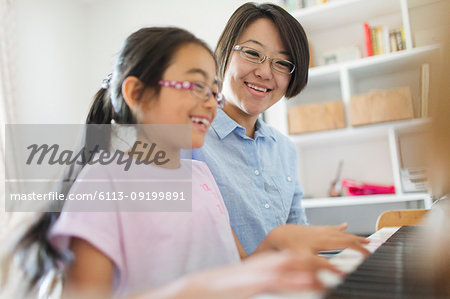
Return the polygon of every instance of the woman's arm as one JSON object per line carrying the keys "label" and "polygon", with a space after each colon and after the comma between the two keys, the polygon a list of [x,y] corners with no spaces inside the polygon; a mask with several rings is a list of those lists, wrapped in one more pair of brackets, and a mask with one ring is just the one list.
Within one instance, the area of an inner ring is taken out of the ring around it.
{"label": "woman's arm", "polygon": [[371,253],[362,246],[370,242],[366,239],[349,233],[344,232],[348,225],[344,224],[333,226],[304,226],[292,224],[288,224],[277,227],[270,232],[253,253],[263,252],[269,250],[276,250],[289,249],[298,252],[302,252],[306,251],[316,254],[322,250],[327,250],[351,248],[360,252],[365,255]]}
{"label": "woman's arm", "polygon": [[362,253],[364,255],[368,255],[370,252],[362,246],[370,242],[366,239],[343,231],[349,226],[345,222],[344,224],[333,226],[306,226],[290,224],[279,226],[272,230],[260,244],[254,252],[249,255],[245,250],[233,230],[233,236],[241,259],[244,259],[255,254],[268,251],[288,249],[297,252],[309,252],[315,254],[323,250],[329,250],[351,248]]}
{"label": "woman's arm", "polygon": [[370,242],[366,239],[349,233],[344,232],[348,225],[344,224],[333,226],[305,226],[288,224],[277,227],[270,232],[254,252],[249,255],[245,250],[233,230],[233,236],[241,259],[245,259],[249,256],[266,251],[281,250],[288,249],[297,252],[309,252],[315,254],[322,250],[329,250],[351,248],[362,253],[364,255],[368,255],[370,252],[362,246]]}

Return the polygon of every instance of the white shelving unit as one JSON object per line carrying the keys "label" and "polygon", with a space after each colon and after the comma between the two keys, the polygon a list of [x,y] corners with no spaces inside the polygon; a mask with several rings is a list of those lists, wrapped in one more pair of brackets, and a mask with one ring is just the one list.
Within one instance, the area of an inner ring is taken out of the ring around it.
{"label": "white shelving unit", "polygon": [[[305,199],[301,202],[306,209],[310,208],[331,207],[338,207],[360,205],[381,204],[386,203],[399,202],[399,195],[371,195],[369,196],[350,196],[335,198],[331,197],[327,198],[309,199]],[[406,194],[402,196],[401,200],[406,202],[411,201],[425,200],[427,202],[426,205],[431,205],[431,198],[425,194],[419,193],[415,194]]]}
{"label": "white shelving unit", "polygon": [[[412,165],[403,165],[399,144],[401,138],[415,132],[420,135],[426,129],[428,121],[424,119],[415,119],[356,127],[351,127],[349,109],[350,98],[354,95],[368,92],[374,89],[386,89],[404,86],[408,86],[411,91],[416,117],[420,105],[421,89],[421,71],[423,63],[430,65],[430,75],[432,79],[436,58],[441,52],[438,44],[415,44],[411,16],[418,15],[417,10],[431,3],[442,3],[446,1],[396,0],[329,0],[328,3],[292,12],[304,28],[312,47],[312,55],[315,65],[320,64],[320,56],[329,50],[358,45],[363,57],[365,50],[363,23],[368,22],[371,26],[384,25],[391,29],[404,27],[406,50],[329,65],[316,66],[310,69],[308,85],[300,95],[287,101],[282,100],[265,113],[266,122],[288,135],[287,122],[287,109],[300,104],[336,100],[341,100],[344,104],[347,123],[345,128],[336,130],[289,136],[297,144],[299,155],[299,178],[305,190],[305,197],[303,203],[312,224],[332,224],[327,222],[331,213],[342,212],[342,208],[346,208],[348,212],[345,217],[355,213],[366,221],[370,219],[369,227],[349,221],[351,231],[358,233],[371,233],[375,227],[376,216],[384,209],[404,207],[431,207],[432,200],[427,193],[403,193],[400,177],[400,168]],[[335,176],[340,159],[343,161],[342,178],[356,179],[367,182],[396,185],[396,193],[391,195],[328,197],[328,190]],[[320,214],[325,216],[319,220],[311,219]],[[431,80],[429,96],[433,96]],[[415,22],[413,28],[421,28]],[[377,215],[369,215],[372,209]]]}

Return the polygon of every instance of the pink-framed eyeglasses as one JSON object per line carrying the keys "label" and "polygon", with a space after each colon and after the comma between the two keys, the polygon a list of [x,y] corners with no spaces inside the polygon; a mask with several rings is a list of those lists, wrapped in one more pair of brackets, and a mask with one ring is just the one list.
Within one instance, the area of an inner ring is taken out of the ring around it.
{"label": "pink-framed eyeglasses", "polygon": [[[192,81],[181,81],[165,80],[161,80],[157,83],[164,87],[168,87],[178,89],[189,90],[198,98],[202,100],[207,101],[213,95],[217,102],[219,108],[223,108],[225,103],[225,99],[222,93],[213,91],[211,87],[206,84],[206,83],[198,81],[190,82]],[[220,86],[218,82],[219,89],[220,91]]]}

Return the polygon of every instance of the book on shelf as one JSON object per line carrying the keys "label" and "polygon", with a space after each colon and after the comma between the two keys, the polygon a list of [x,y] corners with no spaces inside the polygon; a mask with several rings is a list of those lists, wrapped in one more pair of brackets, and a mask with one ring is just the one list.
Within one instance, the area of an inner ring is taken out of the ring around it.
{"label": "book on shelf", "polygon": [[406,42],[404,29],[403,26],[400,30],[401,39],[402,43],[402,48],[403,50],[406,49]]}
{"label": "book on shelf", "polygon": [[398,51],[397,44],[397,39],[395,35],[395,30],[390,30],[389,33],[390,48],[392,52],[394,52]]}
{"label": "book on shelf", "polygon": [[377,55],[379,54],[378,47],[377,32],[376,27],[370,27],[371,39],[372,45],[373,55]]}
{"label": "book on shelf", "polygon": [[365,43],[366,49],[366,56],[369,57],[375,55],[373,54],[372,41],[370,27],[368,23],[367,22],[363,24],[364,28]]}
{"label": "book on shelf", "polygon": [[404,32],[403,28],[399,29],[391,29],[387,26],[383,25],[374,26],[370,26],[366,21],[363,25],[364,34],[366,49],[366,53],[367,57],[378,55],[385,54],[402,50],[406,49],[405,42]]}
{"label": "book on shelf", "polygon": [[403,28],[401,29],[391,30],[390,33],[394,38],[395,44],[395,48],[396,50],[392,52],[399,51],[406,49],[405,43],[404,32]]}
{"label": "book on shelf", "polygon": [[403,38],[401,32],[401,30],[394,30],[393,33],[395,37],[397,51],[405,50],[404,49],[404,45]]}
{"label": "book on shelf", "polygon": [[377,42],[377,55],[385,54],[384,37],[383,30],[383,26],[376,26]]}

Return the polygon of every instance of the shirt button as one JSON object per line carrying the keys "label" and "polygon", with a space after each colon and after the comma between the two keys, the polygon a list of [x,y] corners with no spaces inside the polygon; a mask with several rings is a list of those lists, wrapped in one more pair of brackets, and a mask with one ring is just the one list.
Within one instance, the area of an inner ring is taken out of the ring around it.
{"label": "shirt button", "polygon": [[261,173],[257,170],[254,171],[255,175],[259,175]]}
{"label": "shirt button", "polygon": [[270,206],[270,205],[266,203],[264,206],[267,210]]}
{"label": "shirt button", "polygon": [[287,181],[291,182],[292,180],[292,179],[289,175],[287,178]]}

